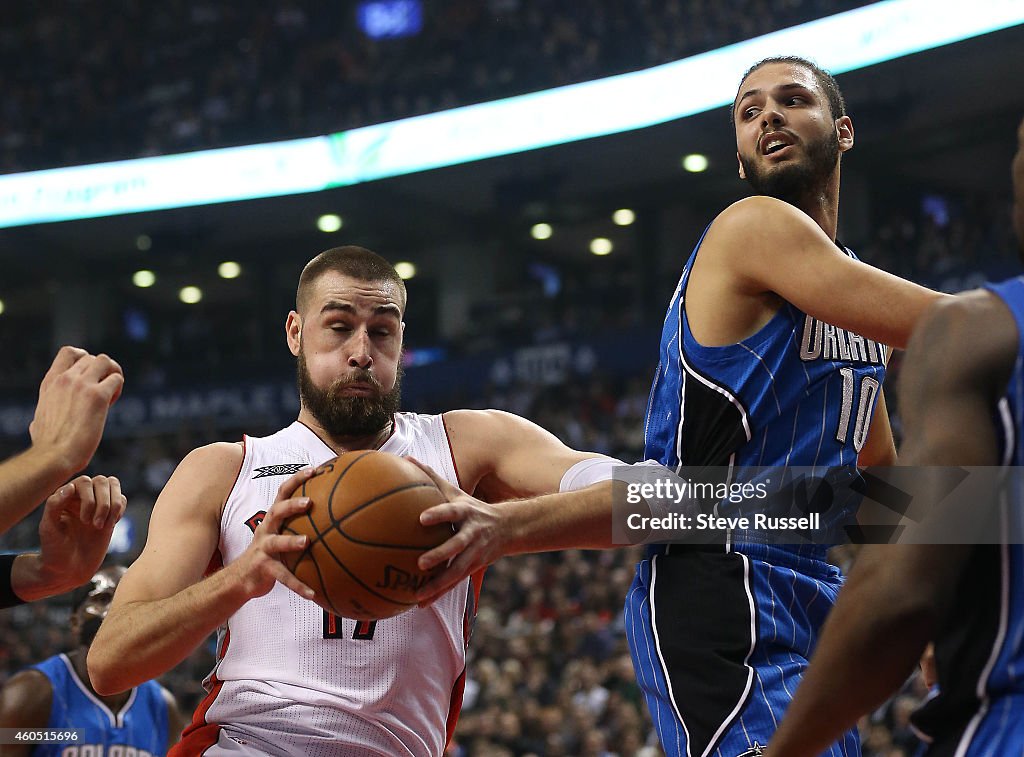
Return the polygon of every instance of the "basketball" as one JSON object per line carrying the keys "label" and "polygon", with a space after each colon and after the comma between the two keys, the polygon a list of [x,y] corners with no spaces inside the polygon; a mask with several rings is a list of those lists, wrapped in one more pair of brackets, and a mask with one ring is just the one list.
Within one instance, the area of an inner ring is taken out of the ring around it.
{"label": "basketball", "polygon": [[321,466],[296,495],[310,497],[310,510],[285,521],[280,532],[308,536],[309,542],[305,551],[283,555],[284,562],[296,577],[316,592],[318,602],[338,616],[360,620],[377,620],[392,617],[416,605],[415,593],[445,566],[424,572],[417,568],[418,556],[443,542],[453,534],[449,523],[424,528],[419,522],[420,512],[446,500],[430,478],[416,465],[393,454],[376,451],[347,452]]}

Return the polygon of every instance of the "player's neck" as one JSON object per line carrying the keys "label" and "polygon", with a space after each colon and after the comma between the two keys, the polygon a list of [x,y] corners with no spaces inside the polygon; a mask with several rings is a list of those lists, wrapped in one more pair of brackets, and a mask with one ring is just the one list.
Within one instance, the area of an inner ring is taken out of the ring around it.
{"label": "player's neck", "polygon": [[838,219],[838,196],[831,198],[826,195],[820,195],[806,199],[797,206],[811,217],[828,236],[831,240],[835,241],[837,235]]}
{"label": "player's neck", "polygon": [[369,435],[353,436],[337,435],[329,433],[304,407],[300,412],[298,419],[311,430],[326,444],[338,454],[356,450],[377,450],[392,436],[394,423],[393,417],[379,430]]}
{"label": "player's neck", "polygon": [[840,179],[840,170],[838,164],[835,170],[819,191],[807,196],[799,206],[806,213],[821,227],[831,240],[835,241],[837,235]]}
{"label": "player's neck", "polygon": [[102,696],[96,693],[92,686],[88,673],[86,660],[87,656],[87,650],[80,648],[67,654],[78,677],[94,696],[100,700],[115,713],[121,709],[130,697],[132,690],[109,696]]}

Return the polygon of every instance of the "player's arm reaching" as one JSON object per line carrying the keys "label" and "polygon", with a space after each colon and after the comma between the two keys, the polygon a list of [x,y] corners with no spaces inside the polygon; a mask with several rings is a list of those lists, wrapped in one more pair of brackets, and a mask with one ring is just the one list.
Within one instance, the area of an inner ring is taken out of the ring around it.
{"label": "player's arm reaching", "polygon": [[[755,302],[766,294],[774,294],[817,319],[891,346],[905,348],[913,328],[930,304],[947,297],[844,255],[812,218],[789,203],[769,197],[755,196],[736,202],[717,217],[709,229],[694,268],[694,282],[700,275],[704,299]],[[714,328],[728,328],[728,324],[720,318]]]}
{"label": "player's arm reaching", "polygon": [[[779,757],[817,756],[865,713],[877,706],[905,681],[944,617],[955,581],[969,552],[969,545],[865,545],[829,617],[807,673],[768,750]],[[1010,311],[993,294],[974,292],[931,308],[910,344],[899,391],[906,439],[901,451],[900,465],[947,465],[984,466],[997,464],[997,445],[993,417],[998,399],[1005,391],[1018,349],[1018,332]],[[926,501],[939,502],[940,493]]]}
{"label": "player's arm reaching", "polygon": [[450,501],[426,510],[420,518],[424,524],[447,522],[460,524],[458,533],[442,545],[420,557],[422,570],[455,558],[453,562],[417,596],[422,605],[430,603],[464,578],[505,555],[573,548],[603,548],[612,546],[612,467],[623,463],[605,456],[572,450],[550,433],[527,420],[505,412],[464,410],[447,413],[444,417],[462,486],[483,499],[472,497],[426,469]]}
{"label": "player's arm reaching", "polygon": [[140,557],[122,578],[107,615],[89,650],[88,667],[93,686],[100,695],[114,694],[158,676],[178,664],[247,600],[268,593],[277,580],[308,599],[313,592],[290,573],[276,557],[282,552],[302,550],[306,538],[276,533],[282,520],[309,507],[308,498],[291,498],[296,489],[314,473],[312,468],[295,473],[281,486],[277,499],[264,518],[246,552],[228,566],[202,579],[218,547],[221,505],[226,501],[242,462],[243,451],[239,444],[218,443],[192,451],[180,464],[155,503],[147,543]]}
{"label": "player's arm reaching", "polygon": [[93,356],[82,349],[66,346],[60,349],[40,385],[39,398],[29,430],[32,441],[31,448],[0,464],[0,534],[6,531],[33,510],[52,492],[73,475],[87,466],[99,443],[110,407],[120,395],[124,380],[120,366],[106,355]]}

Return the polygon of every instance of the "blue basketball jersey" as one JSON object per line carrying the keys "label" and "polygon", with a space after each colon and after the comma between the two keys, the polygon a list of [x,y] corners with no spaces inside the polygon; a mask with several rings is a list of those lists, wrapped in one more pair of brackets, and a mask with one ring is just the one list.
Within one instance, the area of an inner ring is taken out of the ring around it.
{"label": "blue basketball jersey", "polygon": [[[759,755],[774,731],[804,673],[822,625],[842,583],[838,570],[824,561],[826,546],[814,544],[790,547],[758,543],[755,535],[734,532],[723,547],[653,545],[639,567],[626,603],[625,622],[636,673],[665,752],[673,757],[728,757]],[[702,346],[691,333],[685,309],[687,287],[703,236],[686,263],[665,317],[660,348],[660,360],[650,395],[645,431],[645,456],[669,468],[721,466],[728,467],[821,466],[823,474],[835,468],[853,468],[866,438],[885,372],[886,346],[820,321],[785,303],[760,331],[736,344],[714,347]],[[857,736],[851,731],[824,754],[846,757],[860,754]]]}
{"label": "blue basketball jersey", "polygon": [[[939,694],[914,715],[915,726],[933,741],[929,755],[1000,755],[1020,752],[1024,737],[1024,547],[1010,538],[1006,544],[975,547],[957,586],[955,604],[936,640],[936,661],[939,674]],[[1018,353],[1004,397],[998,402],[994,418],[1002,465],[1016,468],[1024,464],[1024,452],[1019,438],[1024,424],[1024,277],[1018,277],[984,287],[1003,301],[1014,316],[1019,336]],[[1011,476],[1010,484],[999,503],[1000,513],[1010,535],[1020,535],[1024,509],[1017,476]]]}
{"label": "blue basketball jersey", "polygon": [[81,729],[85,733],[72,743],[37,746],[32,753],[36,757],[146,757],[165,754],[168,740],[168,708],[159,683],[149,681],[132,690],[128,700],[118,712],[114,712],[96,696],[78,676],[69,658],[61,653],[33,666],[49,678],[53,691],[51,710],[48,728],[58,730],[70,728]]}
{"label": "blue basketball jersey", "polygon": [[660,361],[650,394],[645,431],[645,456],[673,469],[679,466],[853,466],[864,443],[885,372],[886,346],[818,320],[786,303],[762,329],[737,344],[711,347],[699,344],[691,332],[685,309],[686,288],[703,236],[687,262],[667,311],[660,346]]}

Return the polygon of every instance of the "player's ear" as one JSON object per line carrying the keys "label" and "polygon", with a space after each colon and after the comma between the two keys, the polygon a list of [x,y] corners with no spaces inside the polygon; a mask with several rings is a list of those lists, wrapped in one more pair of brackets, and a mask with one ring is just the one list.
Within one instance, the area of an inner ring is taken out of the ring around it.
{"label": "player's ear", "polygon": [[301,344],[301,337],[302,319],[300,314],[293,310],[289,312],[286,322],[286,336],[288,347],[293,356],[298,356]]}
{"label": "player's ear", "polygon": [[738,175],[741,180],[746,180],[744,168],[738,150],[736,154],[738,165]]}
{"label": "player's ear", "polygon": [[854,130],[852,122],[849,116],[843,116],[835,121],[840,152],[844,152],[852,148],[854,144]]}

